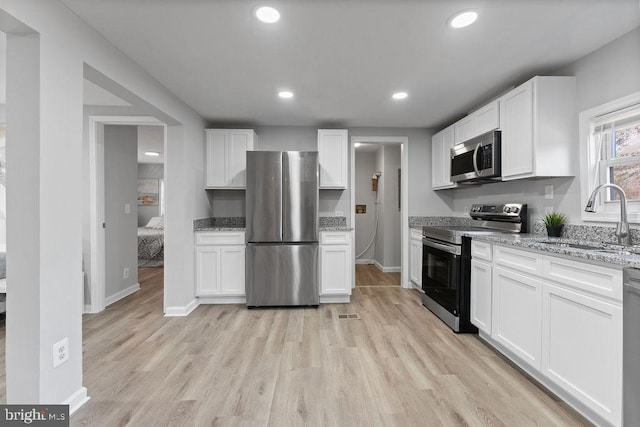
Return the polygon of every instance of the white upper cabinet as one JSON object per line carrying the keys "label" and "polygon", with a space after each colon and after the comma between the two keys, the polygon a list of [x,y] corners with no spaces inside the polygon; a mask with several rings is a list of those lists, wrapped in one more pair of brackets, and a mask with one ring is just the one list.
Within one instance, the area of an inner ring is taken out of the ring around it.
{"label": "white upper cabinet", "polygon": [[348,131],[339,129],[318,129],[319,173],[319,188],[324,189],[346,189],[348,186]]}
{"label": "white upper cabinet", "polygon": [[502,131],[502,180],[510,180],[522,178],[552,176],[572,176],[572,156],[575,152],[572,147],[575,107],[574,97],[575,77],[545,77],[537,76],[500,97],[500,127]]}
{"label": "white upper cabinet", "polygon": [[499,100],[496,100],[484,106],[465,117],[454,124],[455,132],[455,145],[485,133],[500,128]]}
{"label": "white upper cabinet", "polygon": [[257,141],[257,137],[254,131],[250,129],[209,129],[205,131],[206,139],[206,188],[219,189],[244,189],[246,185],[246,152],[253,150]]}
{"label": "white upper cabinet", "polygon": [[451,181],[451,157],[450,150],[454,144],[454,127],[453,125],[437,133],[432,136],[432,189],[443,189],[456,187],[457,185]]}

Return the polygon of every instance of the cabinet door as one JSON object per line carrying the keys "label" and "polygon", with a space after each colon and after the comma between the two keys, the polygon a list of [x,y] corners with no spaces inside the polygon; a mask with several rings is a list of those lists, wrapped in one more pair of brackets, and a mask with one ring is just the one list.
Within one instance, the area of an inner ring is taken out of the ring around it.
{"label": "cabinet door", "polygon": [[533,175],[534,169],[534,147],[533,98],[533,82],[529,81],[510,92],[500,99],[500,121],[502,133],[502,175],[504,180],[520,178]]}
{"label": "cabinet door", "polygon": [[410,280],[414,283],[420,287],[422,286],[422,240],[418,239],[410,238]]}
{"label": "cabinet door", "polygon": [[491,334],[492,298],[492,268],[491,264],[473,259],[471,263],[470,303],[471,305],[470,310],[471,322],[481,330],[487,334]]}
{"label": "cabinet door", "polygon": [[227,156],[226,149],[228,141],[228,132],[221,130],[206,130],[206,187],[223,187],[227,185],[226,160]]}
{"label": "cabinet door", "polygon": [[474,119],[472,115],[468,115],[454,124],[455,134],[455,144],[463,142],[472,138],[476,135],[474,128]]}
{"label": "cabinet door", "polygon": [[476,136],[480,135],[499,128],[500,127],[499,118],[499,103],[497,100],[479,109],[473,113],[474,125],[474,132]]}
{"label": "cabinet door", "polygon": [[437,189],[452,188],[456,186],[451,180],[451,156],[450,151],[455,142],[454,137],[454,127],[451,126],[432,136],[432,188]]}
{"label": "cabinet door", "polygon": [[220,247],[214,246],[198,246],[196,249],[196,292],[197,296],[217,295],[220,293],[220,280],[219,282],[221,264],[220,263]]}
{"label": "cabinet door", "polygon": [[320,287],[321,295],[349,295],[351,292],[351,253],[349,245],[322,245],[320,254],[321,274],[321,285]]}
{"label": "cabinet door", "polygon": [[254,146],[253,130],[230,130],[228,138],[228,146],[226,150],[227,156],[226,158],[228,175],[227,178],[227,186],[231,188],[246,188],[246,152],[253,150]]}
{"label": "cabinet door", "polygon": [[543,291],[542,372],[550,379],[614,425],[621,425],[622,388],[622,306],[610,304],[571,290],[544,282]]}
{"label": "cabinet door", "polygon": [[525,362],[540,371],[542,292],[542,284],[539,280],[508,270],[493,266],[492,305],[492,337]]}
{"label": "cabinet door", "polygon": [[348,135],[347,130],[321,130],[318,130],[318,143],[320,176],[319,188],[340,189],[346,189],[348,180],[347,174],[348,166]]}
{"label": "cabinet door", "polygon": [[245,250],[245,246],[222,246],[220,249],[220,294],[225,295],[245,295],[244,280],[244,272]]}

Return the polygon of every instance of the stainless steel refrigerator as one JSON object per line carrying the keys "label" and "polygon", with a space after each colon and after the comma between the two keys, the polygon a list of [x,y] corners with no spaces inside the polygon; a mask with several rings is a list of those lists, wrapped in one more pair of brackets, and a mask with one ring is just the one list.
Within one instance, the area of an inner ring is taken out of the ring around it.
{"label": "stainless steel refrigerator", "polygon": [[287,306],[317,306],[319,302],[318,273],[318,152],[247,151],[246,198],[246,302],[248,307]]}

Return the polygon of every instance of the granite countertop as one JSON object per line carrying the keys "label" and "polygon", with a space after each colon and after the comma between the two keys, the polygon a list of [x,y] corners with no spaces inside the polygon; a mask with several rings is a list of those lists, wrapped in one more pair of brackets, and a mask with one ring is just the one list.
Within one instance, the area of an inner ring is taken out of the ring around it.
{"label": "granite countertop", "polygon": [[[503,245],[535,250],[552,254],[557,254],[615,266],[640,268],[640,245],[629,246],[612,243],[577,239],[561,238],[551,238],[538,234],[491,234],[489,235],[479,235],[471,236],[474,240]],[[595,249],[575,247],[569,245],[583,245],[595,247]]]}
{"label": "granite countertop", "polygon": [[[246,218],[242,217],[211,217],[194,220],[193,225],[194,232],[209,232],[238,231],[246,231]],[[319,219],[319,231],[350,231],[354,228],[346,226],[346,217],[321,217]]]}

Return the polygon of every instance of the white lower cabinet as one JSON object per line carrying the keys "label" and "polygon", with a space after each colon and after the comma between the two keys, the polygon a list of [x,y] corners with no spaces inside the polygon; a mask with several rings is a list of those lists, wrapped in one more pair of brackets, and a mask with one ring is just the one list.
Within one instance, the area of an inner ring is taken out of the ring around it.
{"label": "white lower cabinet", "polygon": [[422,258],[423,254],[422,237],[422,232],[418,229],[410,229],[410,246],[409,273],[411,282],[415,284],[418,288],[422,288],[422,268],[423,262]]}
{"label": "white lower cabinet", "polygon": [[622,426],[622,274],[621,269],[584,262],[576,258],[568,258],[536,251],[523,250],[509,246],[494,245],[492,254],[487,250],[490,244],[483,242],[472,242],[471,294],[471,321],[480,328],[481,336],[522,366],[528,373],[542,382],[597,425],[604,424]]}
{"label": "white lower cabinet", "polygon": [[474,259],[471,262],[470,311],[471,323],[487,334],[491,335],[492,319],[492,267],[490,263]]}
{"label": "white lower cabinet", "polygon": [[195,249],[196,259],[196,296],[200,297],[201,302],[228,303],[243,303],[245,296],[245,253],[244,232],[198,232],[196,236],[196,245]]}
{"label": "white lower cabinet", "polygon": [[590,296],[550,283],[543,283],[542,372],[552,381],[569,392],[580,401],[608,421],[615,425],[621,425],[622,386],[622,306],[607,303]]}
{"label": "white lower cabinet", "polygon": [[537,369],[540,369],[541,339],[541,324],[542,282],[534,278],[499,267],[493,267],[492,325],[492,337],[524,361]]}
{"label": "white lower cabinet", "polygon": [[335,232],[320,232],[320,303],[336,303],[340,302],[349,303],[353,280],[353,264],[351,242],[351,231],[339,231]]}

